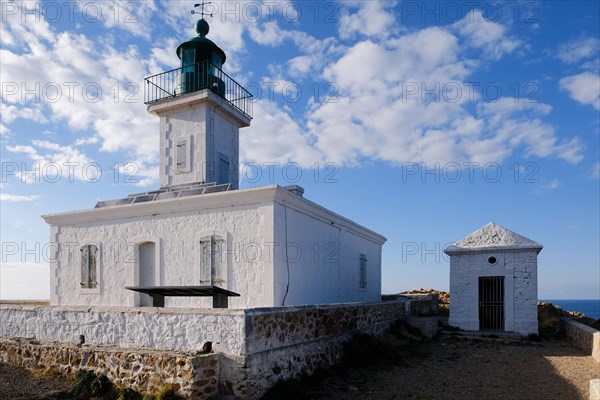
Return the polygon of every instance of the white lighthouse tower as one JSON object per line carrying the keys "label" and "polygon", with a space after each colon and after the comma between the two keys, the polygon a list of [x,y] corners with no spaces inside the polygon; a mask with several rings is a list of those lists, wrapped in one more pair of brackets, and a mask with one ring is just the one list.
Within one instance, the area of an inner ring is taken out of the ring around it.
{"label": "white lighthouse tower", "polygon": [[148,105],[148,111],[160,118],[160,183],[162,187],[213,182],[219,185],[228,185],[232,189],[238,189],[239,153],[239,129],[250,125],[251,117],[251,94],[220,70],[226,59],[226,55],[216,44],[206,37],[210,25],[202,18],[196,25],[197,36],[181,44],[177,49],[177,54],[181,61],[181,68],[149,77],[145,81],[145,100]]}

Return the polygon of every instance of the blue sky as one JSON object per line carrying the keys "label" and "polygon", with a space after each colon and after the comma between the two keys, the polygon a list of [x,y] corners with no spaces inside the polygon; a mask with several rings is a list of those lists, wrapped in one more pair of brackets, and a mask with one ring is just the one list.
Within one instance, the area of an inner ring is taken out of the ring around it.
{"label": "blue sky", "polygon": [[[596,1],[451,2],[307,1],[216,1],[208,6],[211,38],[228,54],[224,70],[255,94],[253,126],[241,130],[241,187],[295,183],[306,187],[306,197],[388,237],[383,253],[383,293],[423,287],[448,290],[449,266],[443,248],[492,221],[545,245],[539,257],[539,298],[600,298],[600,115],[600,3]],[[96,202],[158,187],[158,120],[147,113],[143,100],[143,81],[147,76],[178,67],[177,45],[193,36],[197,16],[190,13],[194,2],[154,1],[84,1],[64,2],[2,1],[0,72],[2,87],[0,145],[2,166],[0,298],[48,298],[48,227],[39,215],[94,207]]]}

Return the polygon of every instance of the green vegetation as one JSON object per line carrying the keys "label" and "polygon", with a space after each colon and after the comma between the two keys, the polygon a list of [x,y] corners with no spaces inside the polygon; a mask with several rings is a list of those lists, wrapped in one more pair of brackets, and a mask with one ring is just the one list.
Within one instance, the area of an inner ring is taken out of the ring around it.
{"label": "green vegetation", "polygon": [[126,388],[122,387],[117,389],[117,400],[139,400],[142,398],[140,394],[136,391],[130,388]]}
{"label": "green vegetation", "polygon": [[160,390],[156,397],[156,400],[184,400],[184,398],[178,395],[169,387],[164,387],[164,388]]}
{"label": "green vegetation", "polygon": [[112,385],[108,378],[104,375],[96,375],[93,371],[81,369],[76,372],[75,379],[73,386],[73,393],[78,396],[82,397],[89,396],[101,396],[111,389]]}

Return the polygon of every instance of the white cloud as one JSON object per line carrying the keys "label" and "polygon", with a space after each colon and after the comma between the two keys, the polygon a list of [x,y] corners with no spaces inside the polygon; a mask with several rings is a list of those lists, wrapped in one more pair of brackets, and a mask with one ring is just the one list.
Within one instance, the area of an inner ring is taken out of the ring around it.
{"label": "white cloud", "polygon": [[556,190],[564,184],[557,179],[553,179],[552,181],[544,183],[540,182],[537,186],[534,192],[539,194],[547,192]]}
{"label": "white cloud", "polygon": [[17,119],[25,119],[40,123],[47,123],[48,120],[42,111],[40,105],[35,105],[31,107],[18,107],[14,105],[9,105],[3,102],[0,105],[0,114],[2,115],[2,119],[6,124],[10,124]]}
{"label": "white cloud", "polygon": [[178,48],[179,42],[174,38],[165,38],[163,39],[159,39],[151,50],[151,57],[149,63],[149,72],[153,75],[169,70],[177,68],[180,66],[180,62],[179,58],[175,56],[177,46]]}
{"label": "white cloud", "polygon": [[559,46],[557,54],[557,57],[566,63],[572,64],[581,62],[582,61],[593,57],[598,58],[600,51],[600,39],[593,37],[586,38],[582,38],[570,40],[570,41]]}
{"label": "white cloud", "polygon": [[[532,118],[532,115],[547,115],[552,109],[550,105],[525,102],[521,99],[503,98],[494,103],[486,103],[480,98],[468,99],[465,81],[476,65],[461,61],[457,38],[447,31],[437,28],[427,28],[392,40],[384,44],[365,41],[355,44],[339,60],[324,70],[324,76],[338,85],[340,89],[339,102],[314,105],[310,112],[308,125],[316,139],[315,146],[331,162],[356,164],[364,157],[384,160],[394,163],[417,161],[436,162],[467,160],[478,162],[502,161],[520,146],[524,147],[525,154],[540,157],[555,156],[573,162],[581,161],[579,141],[560,143],[552,126]],[[447,101],[440,90],[434,89],[449,83],[463,93],[455,102]],[[472,101],[481,105],[479,114],[469,114],[466,107]],[[412,89],[418,91],[415,95],[407,96],[410,84],[416,84]],[[422,95],[433,88],[432,97]]]}
{"label": "white cloud", "polygon": [[579,74],[562,78],[559,83],[561,89],[567,92],[571,98],[584,105],[591,105],[598,110],[600,110],[600,75],[589,72],[584,72]]}
{"label": "white cloud", "polygon": [[[3,121],[8,124],[21,117],[43,123],[49,122],[48,114],[53,122],[65,121],[72,130],[80,131],[94,130],[93,137],[100,141],[100,151],[128,151],[135,157],[155,160],[158,150],[158,136],[149,132],[148,128],[154,126],[158,129],[158,121],[147,113],[143,104],[143,79],[151,62],[144,62],[136,48],[131,46],[120,52],[110,46],[94,42],[85,36],[66,32],[56,33],[48,26],[44,36],[51,40],[46,41],[34,40],[37,44],[28,52],[17,54],[3,49],[1,77],[3,82],[15,82],[19,90],[12,96],[2,93],[7,104],[2,104]],[[26,37],[33,36],[33,31],[42,29],[36,24],[30,24],[30,28],[9,22],[10,29],[18,31]],[[37,95],[23,99],[22,88],[35,89]],[[37,69],[36,65],[45,65]]]}
{"label": "white cloud", "polygon": [[40,196],[34,195],[13,195],[4,193],[0,193],[0,201],[13,202],[23,202],[32,201],[37,199],[41,197]]}
{"label": "white cloud", "polygon": [[10,129],[5,126],[5,125],[0,123],[0,136],[8,136],[9,132],[10,134]]}
{"label": "white cloud", "polygon": [[144,37],[148,39],[151,37],[150,21],[152,14],[156,12],[157,8],[153,0],[104,1],[88,0],[82,0],[75,2],[83,18],[88,21],[101,21],[108,28],[118,28],[128,32],[134,35]]}
{"label": "white cloud", "polygon": [[469,12],[465,17],[452,25],[452,29],[458,33],[468,47],[483,50],[483,54],[488,58],[495,60],[499,60],[504,54],[512,52],[522,44],[520,40],[513,38],[507,36],[507,28],[503,25],[489,20],[484,17],[482,10],[474,9]]}
{"label": "white cloud", "polygon": [[134,160],[135,161],[130,161],[119,166],[120,180],[127,184],[133,184],[140,187],[147,187],[158,183],[159,169],[158,165],[149,166],[144,161]]}
{"label": "white cloud", "polygon": [[547,115],[552,111],[552,107],[549,105],[535,101],[531,101],[524,99],[505,97],[503,97],[494,102],[488,102],[482,103],[482,112],[487,115],[496,118],[494,119],[505,118],[523,112],[527,112],[536,115]]}
{"label": "white cloud", "polygon": [[555,190],[561,186],[562,184],[561,182],[556,179],[553,179],[552,181],[545,185],[545,188],[549,190]]}
{"label": "white cloud", "polygon": [[94,136],[86,138],[81,138],[77,139],[73,145],[76,146],[80,146],[90,144],[95,144],[99,142],[99,138]]}
{"label": "white cloud", "polygon": [[279,107],[276,103],[268,100],[259,100],[254,105],[254,111],[255,117],[251,126],[240,131],[240,159],[246,162],[256,162],[260,163],[275,162],[282,164],[293,161],[305,167],[312,165],[316,162],[320,162],[323,158],[319,151],[311,146],[314,139],[292,116],[289,111]]}
{"label": "white cloud", "polygon": [[590,177],[593,179],[600,179],[600,162],[598,162],[592,167]]}
{"label": "white cloud", "polygon": [[272,20],[261,25],[255,24],[249,25],[248,32],[251,39],[262,45],[274,47],[281,45],[285,40],[290,38],[293,32],[283,31],[279,26],[276,20]]}
{"label": "white cloud", "polygon": [[394,7],[396,2],[368,1],[362,1],[358,2],[343,2],[342,5],[347,6],[358,5],[358,10],[353,13],[347,8],[345,8],[342,15],[339,20],[339,34],[342,39],[351,39],[357,36],[364,36],[372,38],[385,38],[396,31],[396,20],[394,14],[390,9]]}
{"label": "white cloud", "polygon": [[27,170],[34,172],[19,171],[15,174],[22,182],[29,183],[33,183],[38,182],[47,176],[52,180],[55,176],[62,177],[67,177],[86,182],[93,182],[98,179],[101,168],[84,154],[73,146],[63,146],[53,142],[48,141],[34,140],[32,142],[33,146],[28,146],[18,145],[5,147],[9,152],[26,155],[35,165]]}
{"label": "white cloud", "polygon": [[[271,141],[252,135],[252,142],[243,142],[242,149],[247,148],[245,158],[254,159],[319,160],[357,166],[366,159],[382,160],[392,163],[423,161],[428,162],[470,161],[481,163],[501,162],[515,153],[528,157],[556,157],[571,163],[579,163],[583,158],[583,145],[578,138],[559,138],[553,126],[542,120],[553,111],[550,105],[525,99],[501,98],[494,102],[486,102],[482,95],[467,96],[471,92],[466,83],[480,64],[464,59],[461,39],[450,30],[432,27],[378,41],[367,40],[359,41],[342,52],[329,51],[331,62],[321,70],[321,78],[336,85],[336,96],[328,102],[309,102],[303,125],[285,109],[271,105],[256,109],[255,116],[265,115],[265,132],[272,123],[277,132],[286,132],[281,141]],[[483,20],[479,12],[471,16],[474,22],[485,31],[473,40],[473,45],[494,47],[506,39],[506,27]],[[272,81],[285,82],[291,77],[308,72],[310,56],[302,55],[288,61],[285,69],[274,65]],[[442,92],[440,87],[451,86],[454,92]],[[464,29],[473,27],[465,24]]]}

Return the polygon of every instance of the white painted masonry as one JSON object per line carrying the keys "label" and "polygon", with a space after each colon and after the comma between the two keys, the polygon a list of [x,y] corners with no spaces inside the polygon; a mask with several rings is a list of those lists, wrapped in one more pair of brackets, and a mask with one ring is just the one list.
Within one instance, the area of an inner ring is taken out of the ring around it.
{"label": "white painted masonry", "polygon": [[[155,243],[155,282],[157,286],[198,286],[202,280],[198,248],[201,238],[213,233],[224,239],[223,260],[225,281],[223,287],[242,296],[230,298],[229,308],[273,307],[291,305],[343,302],[378,301],[381,293],[381,248],[386,238],[365,228],[279,186],[269,186],[255,189],[240,190],[48,215],[43,217],[51,226],[53,257],[51,261],[51,305],[72,306],[139,306],[139,296],[124,287],[140,284],[138,245],[149,242]],[[80,288],[80,273],[79,248],[88,242],[99,243],[98,289],[93,292]],[[165,299],[165,307],[212,307],[212,298],[169,298]],[[368,284],[366,290],[359,290],[359,253],[366,253],[368,262]],[[286,246],[290,263],[286,263]]]}
{"label": "white painted masonry", "polygon": [[243,310],[212,309],[208,310],[188,309],[106,307],[47,307],[20,305],[0,305],[0,338],[31,338],[41,341],[69,343],[78,343],[80,335],[84,335],[86,344],[108,345],[131,349],[150,349],[200,351],[206,341],[212,341],[214,350],[226,354],[240,354],[245,351],[244,330],[245,324]]}
{"label": "white painted masonry", "polygon": [[[202,182],[219,182],[218,170],[220,157],[225,158],[229,164],[228,182],[232,184],[232,189],[238,189],[239,153],[239,129],[250,125],[250,118],[237,110],[220,97],[209,90],[203,90],[182,95],[153,104],[148,107],[148,112],[160,118],[160,185],[164,186]],[[185,147],[183,159],[179,159],[177,151],[178,143]],[[179,162],[185,163],[185,167],[178,167]]]}
{"label": "white painted masonry", "polygon": [[451,302],[449,324],[463,329],[474,331],[480,330],[479,305],[479,277],[504,277],[504,330],[517,332],[523,335],[538,334],[537,307],[537,256],[544,246],[493,223],[489,223],[477,231],[444,250],[450,257],[450,294]]}

